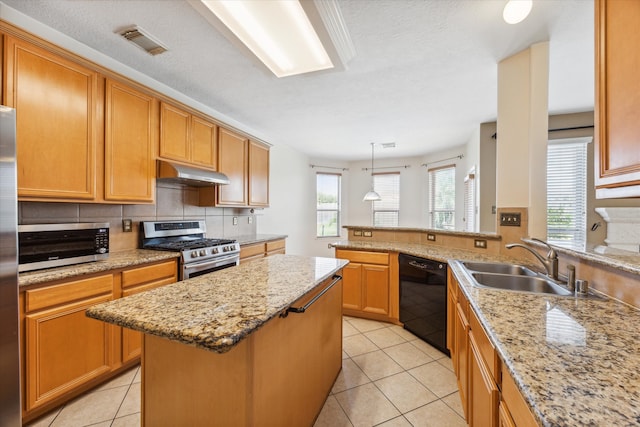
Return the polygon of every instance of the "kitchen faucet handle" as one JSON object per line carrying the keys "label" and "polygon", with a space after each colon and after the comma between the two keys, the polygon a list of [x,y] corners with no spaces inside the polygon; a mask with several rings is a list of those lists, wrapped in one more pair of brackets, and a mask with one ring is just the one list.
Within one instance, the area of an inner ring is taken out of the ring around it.
{"label": "kitchen faucet handle", "polygon": [[541,243],[546,246],[549,250],[548,255],[547,253],[547,258],[552,259],[557,259],[557,253],[553,247],[550,244],[543,240],[533,237],[532,236],[531,240]]}

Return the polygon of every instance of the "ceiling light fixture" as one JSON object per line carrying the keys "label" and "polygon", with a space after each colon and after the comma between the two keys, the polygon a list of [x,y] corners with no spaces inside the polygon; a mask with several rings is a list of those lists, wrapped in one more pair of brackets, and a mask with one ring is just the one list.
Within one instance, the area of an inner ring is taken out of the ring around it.
{"label": "ceiling light fixture", "polygon": [[503,11],[503,19],[509,24],[516,24],[524,20],[529,14],[532,8],[532,0],[509,0],[506,4]]}
{"label": "ceiling light fixture", "polygon": [[283,0],[264,1],[246,0],[200,0],[204,5],[256,56],[278,77],[282,77],[333,68],[333,63],[303,8],[299,1]]}
{"label": "ceiling light fixture", "polygon": [[375,144],[371,143],[372,154],[371,161],[371,190],[364,195],[363,201],[380,201],[381,197],[374,189],[374,148]]}

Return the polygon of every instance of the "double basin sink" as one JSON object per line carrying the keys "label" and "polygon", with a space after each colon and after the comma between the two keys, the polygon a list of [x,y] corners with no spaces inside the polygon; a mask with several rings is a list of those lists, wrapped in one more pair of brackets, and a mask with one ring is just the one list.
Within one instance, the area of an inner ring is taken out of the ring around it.
{"label": "double basin sink", "polygon": [[482,262],[461,262],[462,266],[468,271],[476,286],[513,291],[528,292],[550,294],[561,296],[571,296],[575,295],[565,287],[551,279],[524,266],[515,264]]}

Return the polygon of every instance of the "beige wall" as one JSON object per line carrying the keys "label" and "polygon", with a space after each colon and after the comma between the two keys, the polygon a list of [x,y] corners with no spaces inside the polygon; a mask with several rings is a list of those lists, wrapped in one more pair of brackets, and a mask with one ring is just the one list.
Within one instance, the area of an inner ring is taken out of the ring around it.
{"label": "beige wall", "polygon": [[496,199],[498,207],[529,207],[529,225],[528,236],[546,236],[546,156],[548,113],[548,42],[534,44],[529,48],[500,62],[498,68],[497,169]]}

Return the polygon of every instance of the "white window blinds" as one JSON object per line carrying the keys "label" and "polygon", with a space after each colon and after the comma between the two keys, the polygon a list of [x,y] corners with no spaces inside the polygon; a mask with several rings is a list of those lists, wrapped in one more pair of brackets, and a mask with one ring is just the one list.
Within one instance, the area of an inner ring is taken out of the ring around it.
{"label": "white window blinds", "polygon": [[374,190],[381,196],[381,200],[372,202],[372,208],[373,222],[374,226],[389,227],[399,226],[399,212],[400,172],[384,173],[373,174],[373,184]]}
{"label": "white window blinds", "polygon": [[587,140],[582,138],[578,139],[564,140],[558,142],[550,141],[548,145],[547,164],[547,237],[549,243],[583,249],[586,242],[586,190]]}
{"label": "white window blinds", "polygon": [[430,195],[430,227],[436,229],[454,230],[455,226],[455,165],[444,166],[444,167],[429,169]]}

